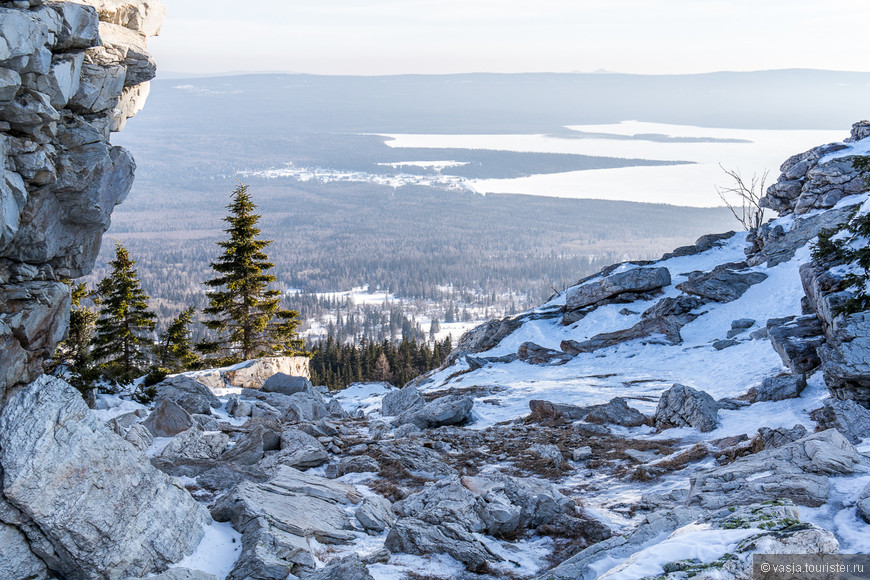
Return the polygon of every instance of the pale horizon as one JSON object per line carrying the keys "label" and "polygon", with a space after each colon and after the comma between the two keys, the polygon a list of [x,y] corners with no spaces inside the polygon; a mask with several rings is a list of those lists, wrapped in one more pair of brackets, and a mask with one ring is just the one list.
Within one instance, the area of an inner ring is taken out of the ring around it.
{"label": "pale horizon", "polygon": [[162,70],[193,75],[264,73],[371,76],[410,74],[518,73],[592,73],[603,70],[620,74],[671,75],[798,69],[867,72],[866,49],[854,23],[870,20],[870,6],[862,0],[832,0],[822,9],[810,0],[772,0],[762,4],[738,0],[543,0],[533,3],[526,0],[439,0],[373,0],[363,6],[348,0],[294,1],[266,0],[247,12],[228,0],[163,0],[169,10],[161,36],[151,40],[150,47]]}

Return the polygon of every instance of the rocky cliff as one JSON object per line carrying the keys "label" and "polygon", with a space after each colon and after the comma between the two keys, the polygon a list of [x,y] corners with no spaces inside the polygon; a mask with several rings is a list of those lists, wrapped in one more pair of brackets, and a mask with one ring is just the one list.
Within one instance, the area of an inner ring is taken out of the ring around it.
{"label": "rocky cliff", "polygon": [[158,33],[166,9],[156,0],[111,0],[65,1],[22,0],[0,3],[0,216],[0,401],[9,396],[8,388],[34,380],[41,373],[42,363],[65,333],[69,307],[68,288],[61,282],[90,272],[115,205],[123,201],[132,186],[135,164],[127,150],[110,145],[110,133],[119,130],[143,105],[157,68],[146,50],[146,39]]}
{"label": "rocky cliff", "polygon": [[110,144],[110,136],[142,107],[157,68],[146,50],[147,38],[158,33],[166,11],[158,0],[92,0],[70,1],[18,0],[0,3],[0,477],[0,575],[4,578],[122,578],[160,571],[195,548],[210,517],[179,484],[150,466],[146,457],[110,431],[92,416],[76,391],[61,381],[40,377],[43,363],[67,330],[70,298],[65,281],[90,272],[115,205],[123,201],[132,186],[135,164],[129,152]]}

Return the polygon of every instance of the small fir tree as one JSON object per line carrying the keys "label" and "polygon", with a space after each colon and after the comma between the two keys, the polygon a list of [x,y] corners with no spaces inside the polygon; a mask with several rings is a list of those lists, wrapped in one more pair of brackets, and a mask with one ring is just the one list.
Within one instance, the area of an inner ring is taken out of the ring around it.
{"label": "small fir tree", "polygon": [[148,310],[148,297],[142,289],[134,266],[136,262],[130,258],[128,251],[117,242],[114,260],[109,263],[112,268],[110,275],[99,282],[96,293],[96,301],[99,306],[99,314],[96,323],[96,333],[93,339],[93,356],[109,378],[119,381],[130,381],[146,367],[153,344],[151,335],[155,327],[155,314]]}
{"label": "small fir tree", "polygon": [[181,372],[193,368],[199,361],[198,355],[194,352],[191,340],[191,333],[189,328],[193,321],[193,316],[196,310],[193,306],[185,310],[172,320],[167,329],[161,336],[160,342],[157,353],[158,357],[158,367],[170,372]]}
{"label": "small fir tree", "polygon": [[92,389],[92,381],[96,378],[91,350],[91,342],[97,317],[97,313],[91,308],[83,304],[90,294],[85,283],[74,284],[67,281],[71,288],[71,306],[68,330],[66,339],[59,343],[54,355],[48,365],[47,371],[51,373],[61,372],[68,382],[74,386],[85,395]]}
{"label": "small fir tree", "polygon": [[272,241],[258,239],[261,230],[257,226],[260,216],[254,212],[256,207],[245,185],[240,184],[233,193],[231,202],[227,207],[229,214],[224,220],[230,225],[227,229],[228,239],[218,243],[224,252],[211,266],[218,276],[204,283],[215,290],[207,293],[210,302],[203,312],[213,318],[203,323],[218,336],[215,340],[200,343],[197,349],[206,354],[216,354],[221,362],[233,362],[270,354],[293,355],[303,352],[303,344],[296,336],[295,331],[298,324],[298,312],[280,308],[280,293],[267,287],[277,278],[267,272],[274,267],[263,251]]}

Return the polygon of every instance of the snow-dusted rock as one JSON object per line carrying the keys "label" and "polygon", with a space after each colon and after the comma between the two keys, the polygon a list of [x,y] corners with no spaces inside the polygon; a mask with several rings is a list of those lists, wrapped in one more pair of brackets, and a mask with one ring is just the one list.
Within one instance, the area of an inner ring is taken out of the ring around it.
{"label": "snow-dusted rock", "polygon": [[847,474],[865,468],[866,463],[851,444],[835,430],[831,429],[823,432],[810,435],[793,443],[740,458],[730,464],[693,476],[689,501],[709,509],[786,498],[800,505],[818,507],[827,501],[830,487],[827,476]]}
{"label": "snow-dusted rock", "polygon": [[198,428],[198,426],[190,414],[171,399],[164,399],[141,424],[146,428],[156,437],[173,437],[184,431],[193,428]]}
{"label": "snow-dusted rock", "polygon": [[371,532],[378,533],[390,528],[396,522],[396,516],[392,510],[392,505],[385,497],[374,495],[365,498],[362,504],[355,514],[356,519],[364,529]]}
{"label": "snow-dusted rock", "polygon": [[337,462],[329,464],[326,469],[326,476],[329,478],[335,478],[340,477],[349,473],[356,473],[377,472],[381,469],[376,459],[366,455],[360,455],[358,456],[346,457]]}
{"label": "snow-dusted rock", "polygon": [[765,378],[759,386],[750,388],[747,394],[750,402],[777,401],[793,398],[797,398],[806,386],[806,379],[801,375],[784,374],[774,377]]}
{"label": "snow-dusted rock", "polygon": [[[782,173],[776,183],[769,187],[761,202],[762,207],[771,208],[782,215],[793,213],[799,215],[807,213],[815,209],[827,209],[833,207],[843,196],[866,191],[866,187],[858,171],[852,167],[852,156],[844,156],[832,159],[824,159],[830,154],[846,149],[847,145],[837,143],[816,147],[806,152],[792,156],[782,164],[780,169]],[[865,137],[862,129],[853,131],[852,142]]]}
{"label": "snow-dusted rock", "polygon": [[158,571],[192,551],[202,536],[209,515],[183,488],[151,466],[143,454],[118,437],[93,416],[76,390],[59,379],[42,378],[14,394],[0,414],[0,464],[3,474],[3,496],[38,528],[40,536],[33,545],[40,557],[54,570],[70,578],[115,578]]}
{"label": "snow-dusted rock", "polygon": [[766,427],[760,427],[751,444],[753,449],[759,450],[776,448],[788,444],[806,437],[808,433],[806,429],[803,425],[798,424],[789,429],[783,428],[778,428],[774,429]]}
{"label": "snow-dusted rock", "polygon": [[830,399],[825,401],[822,407],[811,412],[811,418],[817,422],[820,429],[836,429],[852,443],[857,444],[864,438],[870,437],[870,411],[851,400]]}
{"label": "snow-dusted rock", "polygon": [[709,272],[694,272],[689,274],[688,280],[675,287],[689,294],[717,302],[727,303],[736,300],[746,292],[750,287],[763,281],[768,277],[766,273],[753,271],[741,272],[740,268],[745,268],[746,264],[727,264],[718,266]]}
{"label": "snow-dusted rock", "polygon": [[450,522],[436,525],[411,517],[405,517],[398,520],[391,529],[385,541],[385,546],[390,552],[420,555],[439,554],[446,554],[465,565],[468,570],[475,570],[482,568],[484,564],[503,561],[501,557],[493,553],[479,540],[460,525]]}
{"label": "snow-dusted rock", "polygon": [[252,577],[269,580],[284,580],[288,573],[313,572],[315,561],[307,538],[312,537],[323,543],[347,543],[353,541],[352,522],[344,507],[361,501],[359,494],[350,487],[319,477],[305,474],[289,467],[279,467],[274,476],[266,483],[259,484],[247,481],[241,483],[218,500],[212,510],[212,516],[218,521],[230,521],[235,529],[242,533],[243,552],[228,578],[234,580]]}
{"label": "snow-dusted rock", "polygon": [[554,362],[564,362],[571,359],[570,355],[563,352],[541,346],[533,342],[524,342],[518,348],[517,353],[518,359],[531,364],[548,364]]}
{"label": "snow-dusted rock", "polygon": [[391,417],[398,416],[410,409],[423,406],[425,402],[416,386],[412,385],[408,385],[400,389],[392,390],[384,395],[381,405],[381,414],[386,417]]}
{"label": "snow-dusted rock", "polygon": [[215,395],[203,384],[186,375],[177,375],[166,378],[155,386],[155,401],[161,401],[165,399],[170,399],[191,414],[210,414],[212,408],[218,408],[222,405]]}
{"label": "snow-dusted rock", "polygon": [[670,285],[671,281],[670,271],[666,268],[659,267],[657,268],[635,268],[627,271],[609,275],[601,279],[570,288],[566,293],[566,300],[565,311],[568,312],[586,307],[611,297],[625,293],[636,293],[649,292]]}
{"label": "snow-dusted rock", "polygon": [[585,421],[595,424],[611,424],[632,427],[644,425],[648,422],[647,417],[635,409],[628,406],[625,400],[620,397],[616,397],[606,404],[602,405],[596,405],[589,408],[589,412],[585,417]]}
{"label": "snow-dusted rock", "polygon": [[409,423],[413,424],[421,429],[432,428],[447,425],[455,425],[467,422],[471,419],[471,412],[474,402],[470,397],[460,396],[446,396],[431,401],[420,407],[410,408],[393,420],[393,424],[397,426]]}
{"label": "snow-dusted rock", "polygon": [[674,386],[662,393],[654,417],[654,425],[660,430],[675,427],[694,427],[703,432],[711,431],[717,427],[718,406],[714,399],[707,393],[683,385],[675,384]]}

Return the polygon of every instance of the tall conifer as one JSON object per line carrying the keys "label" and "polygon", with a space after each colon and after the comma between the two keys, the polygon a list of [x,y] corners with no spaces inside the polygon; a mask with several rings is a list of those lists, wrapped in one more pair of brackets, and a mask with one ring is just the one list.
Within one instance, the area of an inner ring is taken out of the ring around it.
{"label": "tall conifer", "polygon": [[147,366],[150,351],[153,346],[151,335],[155,327],[155,314],[148,310],[148,297],[142,289],[135,268],[135,261],[131,259],[127,250],[117,242],[114,260],[109,263],[113,271],[98,284],[96,295],[99,311],[94,339],[92,355],[101,365],[109,377],[118,380],[131,380]]}
{"label": "tall conifer", "polygon": [[241,184],[233,192],[231,202],[227,207],[229,214],[224,220],[230,225],[225,231],[229,239],[218,243],[224,252],[211,266],[218,276],[204,283],[215,290],[207,293],[210,302],[203,312],[213,318],[203,323],[218,336],[215,340],[198,344],[198,348],[206,354],[218,354],[225,363],[271,354],[292,355],[303,351],[303,343],[294,335],[298,323],[298,312],[280,308],[280,292],[267,287],[277,278],[267,272],[274,267],[263,251],[272,241],[258,239],[261,230],[256,226],[261,216],[255,213],[256,206],[247,191],[247,186]]}

